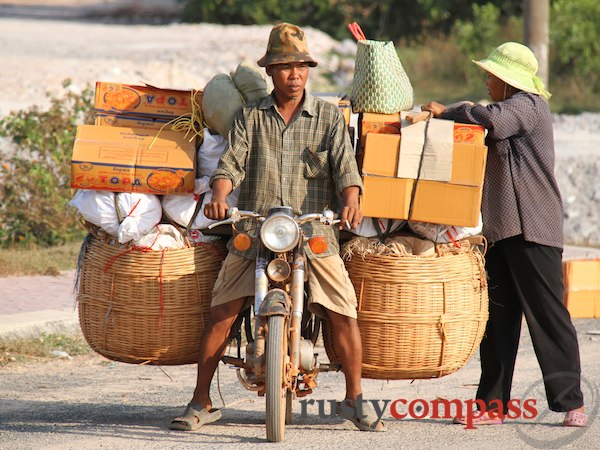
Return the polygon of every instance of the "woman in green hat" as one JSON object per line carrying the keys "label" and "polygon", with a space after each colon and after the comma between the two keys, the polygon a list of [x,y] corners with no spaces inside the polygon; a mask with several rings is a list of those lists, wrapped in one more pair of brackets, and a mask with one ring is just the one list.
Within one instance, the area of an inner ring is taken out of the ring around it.
{"label": "woman in green hat", "polygon": [[[432,112],[433,116],[459,122],[483,125],[488,131],[486,141],[489,148],[482,202],[483,232],[489,244],[486,260],[486,269],[489,277],[490,315],[485,335],[480,348],[482,371],[476,398],[486,404],[486,412],[473,421],[474,425],[501,424],[508,412],[512,380],[520,336],[522,316],[526,319],[543,377],[550,410],[566,412],[564,426],[587,427],[587,417],[584,413],[578,341],[569,313],[563,303],[562,264],[563,232],[563,210],[560,192],[554,176],[554,150],[552,118],[547,101],[551,96],[537,76],[538,62],[529,47],[513,42],[507,42],[494,49],[486,59],[474,62],[487,72],[487,88],[493,103],[487,106],[466,103],[452,109],[435,102],[422,106],[423,110]],[[466,423],[458,417],[455,422]]]}

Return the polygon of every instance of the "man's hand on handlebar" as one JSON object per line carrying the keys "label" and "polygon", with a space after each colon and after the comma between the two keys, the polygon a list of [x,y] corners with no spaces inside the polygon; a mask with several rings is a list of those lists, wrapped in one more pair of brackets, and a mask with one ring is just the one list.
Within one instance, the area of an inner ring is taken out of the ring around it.
{"label": "man's hand on handlebar", "polygon": [[209,203],[204,206],[204,211],[205,216],[209,219],[216,220],[222,220],[227,219],[228,215],[229,206],[225,200],[219,200],[213,198]]}

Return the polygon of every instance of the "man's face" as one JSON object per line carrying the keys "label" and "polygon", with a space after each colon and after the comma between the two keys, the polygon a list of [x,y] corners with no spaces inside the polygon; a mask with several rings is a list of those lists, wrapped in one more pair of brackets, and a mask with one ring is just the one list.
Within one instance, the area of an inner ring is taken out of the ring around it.
{"label": "man's face", "polygon": [[308,63],[303,63],[291,62],[293,63],[279,64],[272,65],[267,68],[267,72],[272,78],[275,90],[285,98],[289,99],[301,97],[302,95],[308,79],[309,67]]}

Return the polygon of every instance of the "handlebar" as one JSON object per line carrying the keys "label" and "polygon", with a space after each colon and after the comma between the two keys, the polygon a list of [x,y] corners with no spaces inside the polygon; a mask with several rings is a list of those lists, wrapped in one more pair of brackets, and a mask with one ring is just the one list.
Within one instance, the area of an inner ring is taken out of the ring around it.
{"label": "handlebar", "polygon": [[[240,210],[236,207],[233,207],[228,210],[228,218],[224,220],[216,222],[208,226],[208,229],[212,229],[218,226],[226,224],[233,224],[245,219],[252,218],[262,222],[267,218],[254,211]],[[299,225],[311,221],[317,220],[322,223],[328,225],[335,225],[342,221],[338,219],[334,219],[334,215],[333,211],[327,209],[320,213],[315,213],[305,214],[295,218],[296,221]]]}

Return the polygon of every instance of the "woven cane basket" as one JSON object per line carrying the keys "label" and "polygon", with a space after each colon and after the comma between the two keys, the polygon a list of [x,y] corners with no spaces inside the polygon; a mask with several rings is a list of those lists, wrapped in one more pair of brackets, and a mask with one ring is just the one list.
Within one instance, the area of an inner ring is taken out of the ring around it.
{"label": "woven cane basket", "polygon": [[79,270],[79,279],[77,296],[80,325],[85,338],[93,350],[109,359],[127,363],[165,365],[178,365],[196,363],[198,355],[198,347],[210,306],[212,288],[226,253],[225,245],[220,242],[173,250],[156,251],[112,246],[90,235],[84,244]]}
{"label": "woven cane basket", "polygon": [[[345,264],[358,297],[358,320],[363,346],[362,376],[366,378],[383,379],[421,379],[441,377],[452,373],[463,367],[479,346],[484,333],[488,317],[488,297],[483,254],[475,247],[471,248],[467,241],[464,249],[427,258],[394,254],[355,255]],[[334,361],[339,360],[333,346],[330,326],[324,326],[324,341],[329,358]]]}

